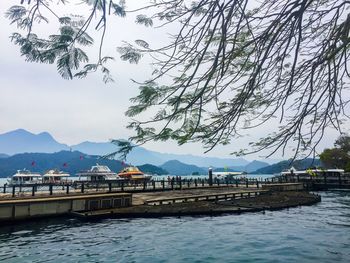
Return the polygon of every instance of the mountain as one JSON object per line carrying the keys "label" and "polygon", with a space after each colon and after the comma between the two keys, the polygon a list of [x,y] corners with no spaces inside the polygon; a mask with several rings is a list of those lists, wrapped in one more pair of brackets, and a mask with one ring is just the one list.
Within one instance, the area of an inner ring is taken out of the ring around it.
{"label": "mountain", "polygon": [[138,167],[141,171],[147,174],[160,175],[167,175],[168,173],[168,171],[164,170],[164,169],[157,166],[156,166],[149,164],[139,165]]}
{"label": "mountain", "polygon": [[[57,142],[49,133],[45,132],[37,134],[34,134],[22,129],[18,129],[4,134],[0,134],[0,152],[9,155],[28,152],[47,153],[52,153],[71,149],[90,155],[105,155],[117,150],[117,146],[108,142],[92,142],[86,141],[76,145],[70,146]],[[148,150],[142,147],[135,147],[127,157],[127,162],[134,165],[150,164],[158,166],[170,160],[177,160],[183,163],[195,165],[199,167],[229,167],[234,170],[245,171],[251,171],[263,167],[263,162],[257,163],[253,161],[253,164],[242,158],[220,158],[204,156],[196,156],[189,154],[178,154],[164,153]]]}
{"label": "mountain", "polygon": [[244,171],[248,173],[250,173],[259,169],[269,166],[269,164],[265,162],[255,160],[249,163],[249,164],[245,166]]}
{"label": "mountain", "polygon": [[268,163],[254,160],[254,161],[251,162],[244,166],[238,166],[226,167],[228,166],[222,167],[217,167],[212,170],[215,172],[245,172],[250,173],[264,167],[269,166],[269,164]]}
{"label": "mountain", "polygon": [[[69,152],[71,151],[62,151],[54,153],[28,153],[18,154],[5,158],[0,159],[0,177],[6,177],[11,176],[16,173],[17,170],[26,168],[34,172],[42,173],[50,169],[56,168],[69,173],[74,176],[80,171],[89,169],[97,163],[101,165],[107,165],[112,171],[117,172],[121,170],[124,167],[120,161],[115,160],[101,159],[97,156],[87,155],[77,151]],[[163,169],[152,165],[139,166],[140,170],[146,173],[153,174],[168,174]]]}
{"label": "mountain", "polygon": [[17,153],[34,152],[50,153],[57,152],[63,150],[69,150],[69,147],[56,141],[49,133],[43,132],[38,134],[34,134],[22,129],[18,129],[13,131],[2,134],[0,134],[0,152],[10,155],[17,154]]}
{"label": "mountain", "polygon": [[168,161],[162,165],[160,167],[164,169],[170,173],[168,174],[175,175],[181,175],[179,176],[186,175],[192,175],[192,173],[205,174],[207,174],[207,171],[195,165],[191,165],[183,163],[177,160],[172,160]]}
{"label": "mountain", "polygon": [[[220,167],[236,165],[238,166],[241,165],[243,166],[249,164],[249,162],[242,158],[231,159],[229,158],[222,158],[210,157],[196,156],[188,154],[176,154],[162,153],[154,151],[148,150],[142,147],[135,147],[127,157],[127,162],[137,165],[143,164],[147,163],[159,166],[164,163],[171,160],[177,160],[183,163],[191,164],[202,167],[207,167],[211,166],[216,167]],[[110,143],[83,142],[79,144],[71,146],[72,149],[83,152],[87,154],[98,155],[104,155],[113,152],[117,150],[117,146]]]}
{"label": "mountain", "polygon": [[[158,165],[162,164],[168,160],[162,157],[161,158],[161,153],[155,152],[150,151],[142,147],[135,147],[132,151],[127,157],[126,161],[134,165],[140,165],[148,163],[149,164]],[[118,148],[117,146],[111,143],[107,142],[89,142],[87,141],[70,147],[73,149],[87,154],[96,155],[105,155],[116,151]]]}
{"label": "mountain", "polygon": [[320,166],[321,164],[320,159],[306,158],[307,159],[300,160],[296,160],[291,163],[289,160],[285,161],[282,161],[272,165],[265,167],[259,169],[252,173],[263,174],[271,174],[280,173],[284,170],[291,168],[292,166],[298,170],[304,170],[310,167],[315,166]]}
{"label": "mountain", "polygon": [[9,155],[0,153],[0,160],[1,158],[5,158],[9,157]]}

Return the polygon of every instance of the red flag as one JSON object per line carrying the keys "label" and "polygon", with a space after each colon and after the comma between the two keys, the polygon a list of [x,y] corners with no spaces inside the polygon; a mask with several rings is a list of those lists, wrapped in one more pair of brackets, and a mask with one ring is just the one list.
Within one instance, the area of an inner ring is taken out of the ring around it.
{"label": "red flag", "polygon": [[69,164],[65,163],[64,162],[63,167],[68,167],[68,165]]}
{"label": "red flag", "polygon": [[36,161],[32,161],[31,166],[35,166],[36,163],[34,162]]}

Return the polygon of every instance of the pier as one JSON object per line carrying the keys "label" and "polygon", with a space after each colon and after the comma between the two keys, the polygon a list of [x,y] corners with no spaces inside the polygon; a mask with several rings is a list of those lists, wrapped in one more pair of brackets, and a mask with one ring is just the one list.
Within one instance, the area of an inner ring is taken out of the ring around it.
{"label": "pier", "polygon": [[184,179],[176,181],[172,180],[144,181],[133,182],[117,181],[92,182],[80,181],[68,184],[14,185],[10,187],[5,186],[1,188],[0,209],[0,222],[14,223],[19,221],[50,216],[54,217],[59,216],[77,217],[88,219],[99,217],[138,217],[177,215],[197,215],[202,214],[213,215],[225,213],[237,213],[259,211],[311,204],[321,201],[318,196],[304,192],[304,183],[280,183],[250,179],[239,179],[224,182],[216,180],[212,182],[205,179]]}

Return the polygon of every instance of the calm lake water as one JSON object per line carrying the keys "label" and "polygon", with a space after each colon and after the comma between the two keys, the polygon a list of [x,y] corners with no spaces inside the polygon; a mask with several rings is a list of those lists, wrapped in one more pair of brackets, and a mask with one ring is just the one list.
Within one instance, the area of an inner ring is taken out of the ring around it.
{"label": "calm lake water", "polygon": [[33,222],[14,226],[0,226],[0,262],[151,262],[303,262],[349,262],[350,254],[350,191],[335,191],[331,192],[319,192],[322,196],[322,202],[316,205],[263,213],[250,213],[238,215],[227,215],[215,217],[193,217],[146,219],[108,219],[92,222],[82,222],[76,219],[57,219]]}

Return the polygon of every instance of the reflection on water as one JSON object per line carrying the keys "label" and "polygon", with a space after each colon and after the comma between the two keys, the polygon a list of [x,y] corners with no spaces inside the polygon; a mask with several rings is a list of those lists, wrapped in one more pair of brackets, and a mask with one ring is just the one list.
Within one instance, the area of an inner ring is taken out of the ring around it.
{"label": "reflection on water", "polygon": [[254,262],[348,262],[350,255],[350,192],[344,191],[322,192],[322,202],[316,205],[271,212],[213,217],[192,217],[149,219],[107,219],[91,222],[84,222],[74,219],[59,219],[43,220],[15,226],[0,227],[0,262]]}

